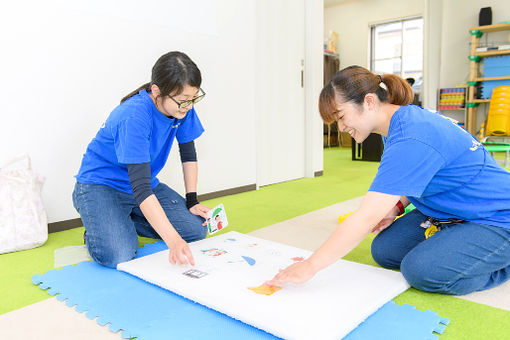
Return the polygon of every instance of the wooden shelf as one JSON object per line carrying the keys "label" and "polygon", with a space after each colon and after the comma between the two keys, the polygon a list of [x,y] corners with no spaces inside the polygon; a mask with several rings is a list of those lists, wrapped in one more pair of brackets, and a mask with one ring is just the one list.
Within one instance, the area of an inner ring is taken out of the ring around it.
{"label": "wooden shelf", "polygon": [[334,57],[338,59],[339,59],[339,54],[337,53],[333,53],[324,51],[324,55]]}
{"label": "wooden shelf", "polygon": [[506,50],[495,50],[483,52],[477,52],[472,55],[483,57],[496,56],[502,55],[506,55],[510,54],[510,49]]}
{"label": "wooden shelf", "polygon": [[468,100],[468,102],[473,103],[489,103],[490,101],[490,99],[474,99],[472,100]]}
{"label": "wooden shelf", "polygon": [[510,23],[504,23],[505,24],[484,25],[486,26],[473,27],[469,29],[470,31],[477,30],[483,33],[489,32],[493,32],[506,30],[510,30]]}
{"label": "wooden shelf", "polygon": [[510,80],[510,76],[502,76],[498,77],[485,77],[487,78],[480,77],[475,79],[475,81],[484,81],[501,80]]}
{"label": "wooden shelf", "polygon": [[[503,31],[510,31],[510,23],[505,23],[503,24],[498,24],[474,27],[470,28],[469,32],[471,36],[470,61],[470,69],[469,82],[476,81],[501,80],[510,80],[509,76],[488,77],[484,78],[479,76],[480,60],[481,58],[495,56],[510,55],[510,49],[506,50],[493,50],[482,52],[476,52],[476,50],[479,46],[481,36],[485,33]],[[466,121],[466,127],[468,131],[474,135],[477,133],[477,105],[469,105],[472,104],[477,104],[490,103],[490,99],[468,99],[466,104],[467,108]],[[475,86],[468,86],[468,98],[472,98],[475,90]]]}

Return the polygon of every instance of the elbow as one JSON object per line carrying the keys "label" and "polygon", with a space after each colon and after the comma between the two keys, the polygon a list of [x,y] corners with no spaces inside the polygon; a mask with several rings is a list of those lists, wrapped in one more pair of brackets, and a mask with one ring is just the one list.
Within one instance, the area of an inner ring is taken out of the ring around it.
{"label": "elbow", "polygon": [[373,229],[378,222],[375,222],[374,218],[356,210],[356,211],[347,217],[342,224],[347,223],[347,225],[350,225],[355,228],[361,233],[367,236]]}

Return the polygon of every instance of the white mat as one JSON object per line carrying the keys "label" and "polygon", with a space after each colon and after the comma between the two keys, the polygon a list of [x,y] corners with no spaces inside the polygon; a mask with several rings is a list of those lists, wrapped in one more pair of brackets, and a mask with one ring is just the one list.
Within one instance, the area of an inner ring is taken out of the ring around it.
{"label": "white mat", "polygon": [[54,252],[54,268],[60,268],[65,266],[70,265],[76,264],[83,261],[91,261],[92,259],[90,256],[86,245],[82,245],[78,246],[70,246],[57,249]]}
{"label": "white mat", "polygon": [[[337,262],[319,273],[310,281],[302,285],[285,285],[283,289],[269,296],[261,295],[253,292],[247,287],[255,287],[272,278],[278,270],[292,264],[297,257],[309,257],[312,252],[234,232],[230,232],[189,244],[196,262],[195,267],[187,266],[172,266],[168,261],[168,250],[119,264],[117,268],[244,322],[286,339],[340,339],[346,335],[380,307],[409,287],[401,273],[343,260]],[[192,268],[199,271],[189,272]]]}

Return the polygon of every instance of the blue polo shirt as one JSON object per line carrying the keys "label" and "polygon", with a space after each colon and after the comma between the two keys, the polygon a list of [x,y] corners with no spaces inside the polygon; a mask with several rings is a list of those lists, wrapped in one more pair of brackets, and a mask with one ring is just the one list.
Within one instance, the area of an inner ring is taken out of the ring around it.
{"label": "blue polo shirt", "polygon": [[153,189],[160,183],[156,176],[165,165],[175,137],[180,144],[192,141],[200,136],[204,130],[200,121],[194,109],[189,110],[183,119],[169,118],[158,111],[149,95],[144,89],[115,108],[88,146],[83,158],[81,166],[76,178],[78,182],[85,183],[103,184],[127,193],[132,193],[131,185],[128,177],[127,164],[132,164],[150,162],[151,172],[151,188]]}
{"label": "blue polo shirt", "polygon": [[430,111],[414,105],[400,106],[391,119],[387,139],[378,172],[369,190],[394,195],[405,195],[423,214],[439,219],[461,219],[478,223],[498,226],[510,229],[510,173],[503,169],[474,137],[454,121],[436,112]]}

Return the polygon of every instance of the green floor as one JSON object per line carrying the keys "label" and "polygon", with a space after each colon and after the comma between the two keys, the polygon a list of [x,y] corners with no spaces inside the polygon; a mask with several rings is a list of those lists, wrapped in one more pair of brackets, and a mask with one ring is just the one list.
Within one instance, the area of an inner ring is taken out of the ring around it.
{"label": "green floor", "polygon": [[[363,195],[366,191],[377,170],[378,163],[350,161],[350,149],[333,148],[325,150],[324,163],[324,176],[316,178],[307,178],[264,187],[258,190],[203,202],[211,207],[221,203],[225,204],[229,219],[229,226],[226,231],[233,230],[241,232],[248,232],[346,200]],[[82,244],[83,227],[62,232],[50,234],[48,242],[40,248],[9,254],[0,255],[0,288],[3,293],[0,301],[0,315],[51,297],[46,293],[30,282],[31,275],[44,273],[53,267],[53,250],[66,246]],[[451,323],[440,339],[510,339],[510,312],[453,297],[427,293],[411,289],[396,298],[396,303],[401,304],[407,303],[415,306],[421,310],[429,309],[451,319]],[[372,237],[370,236],[344,258],[357,262],[374,265],[369,249]],[[150,239],[140,239],[140,244],[148,243]],[[495,157],[502,158],[503,154]]]}

